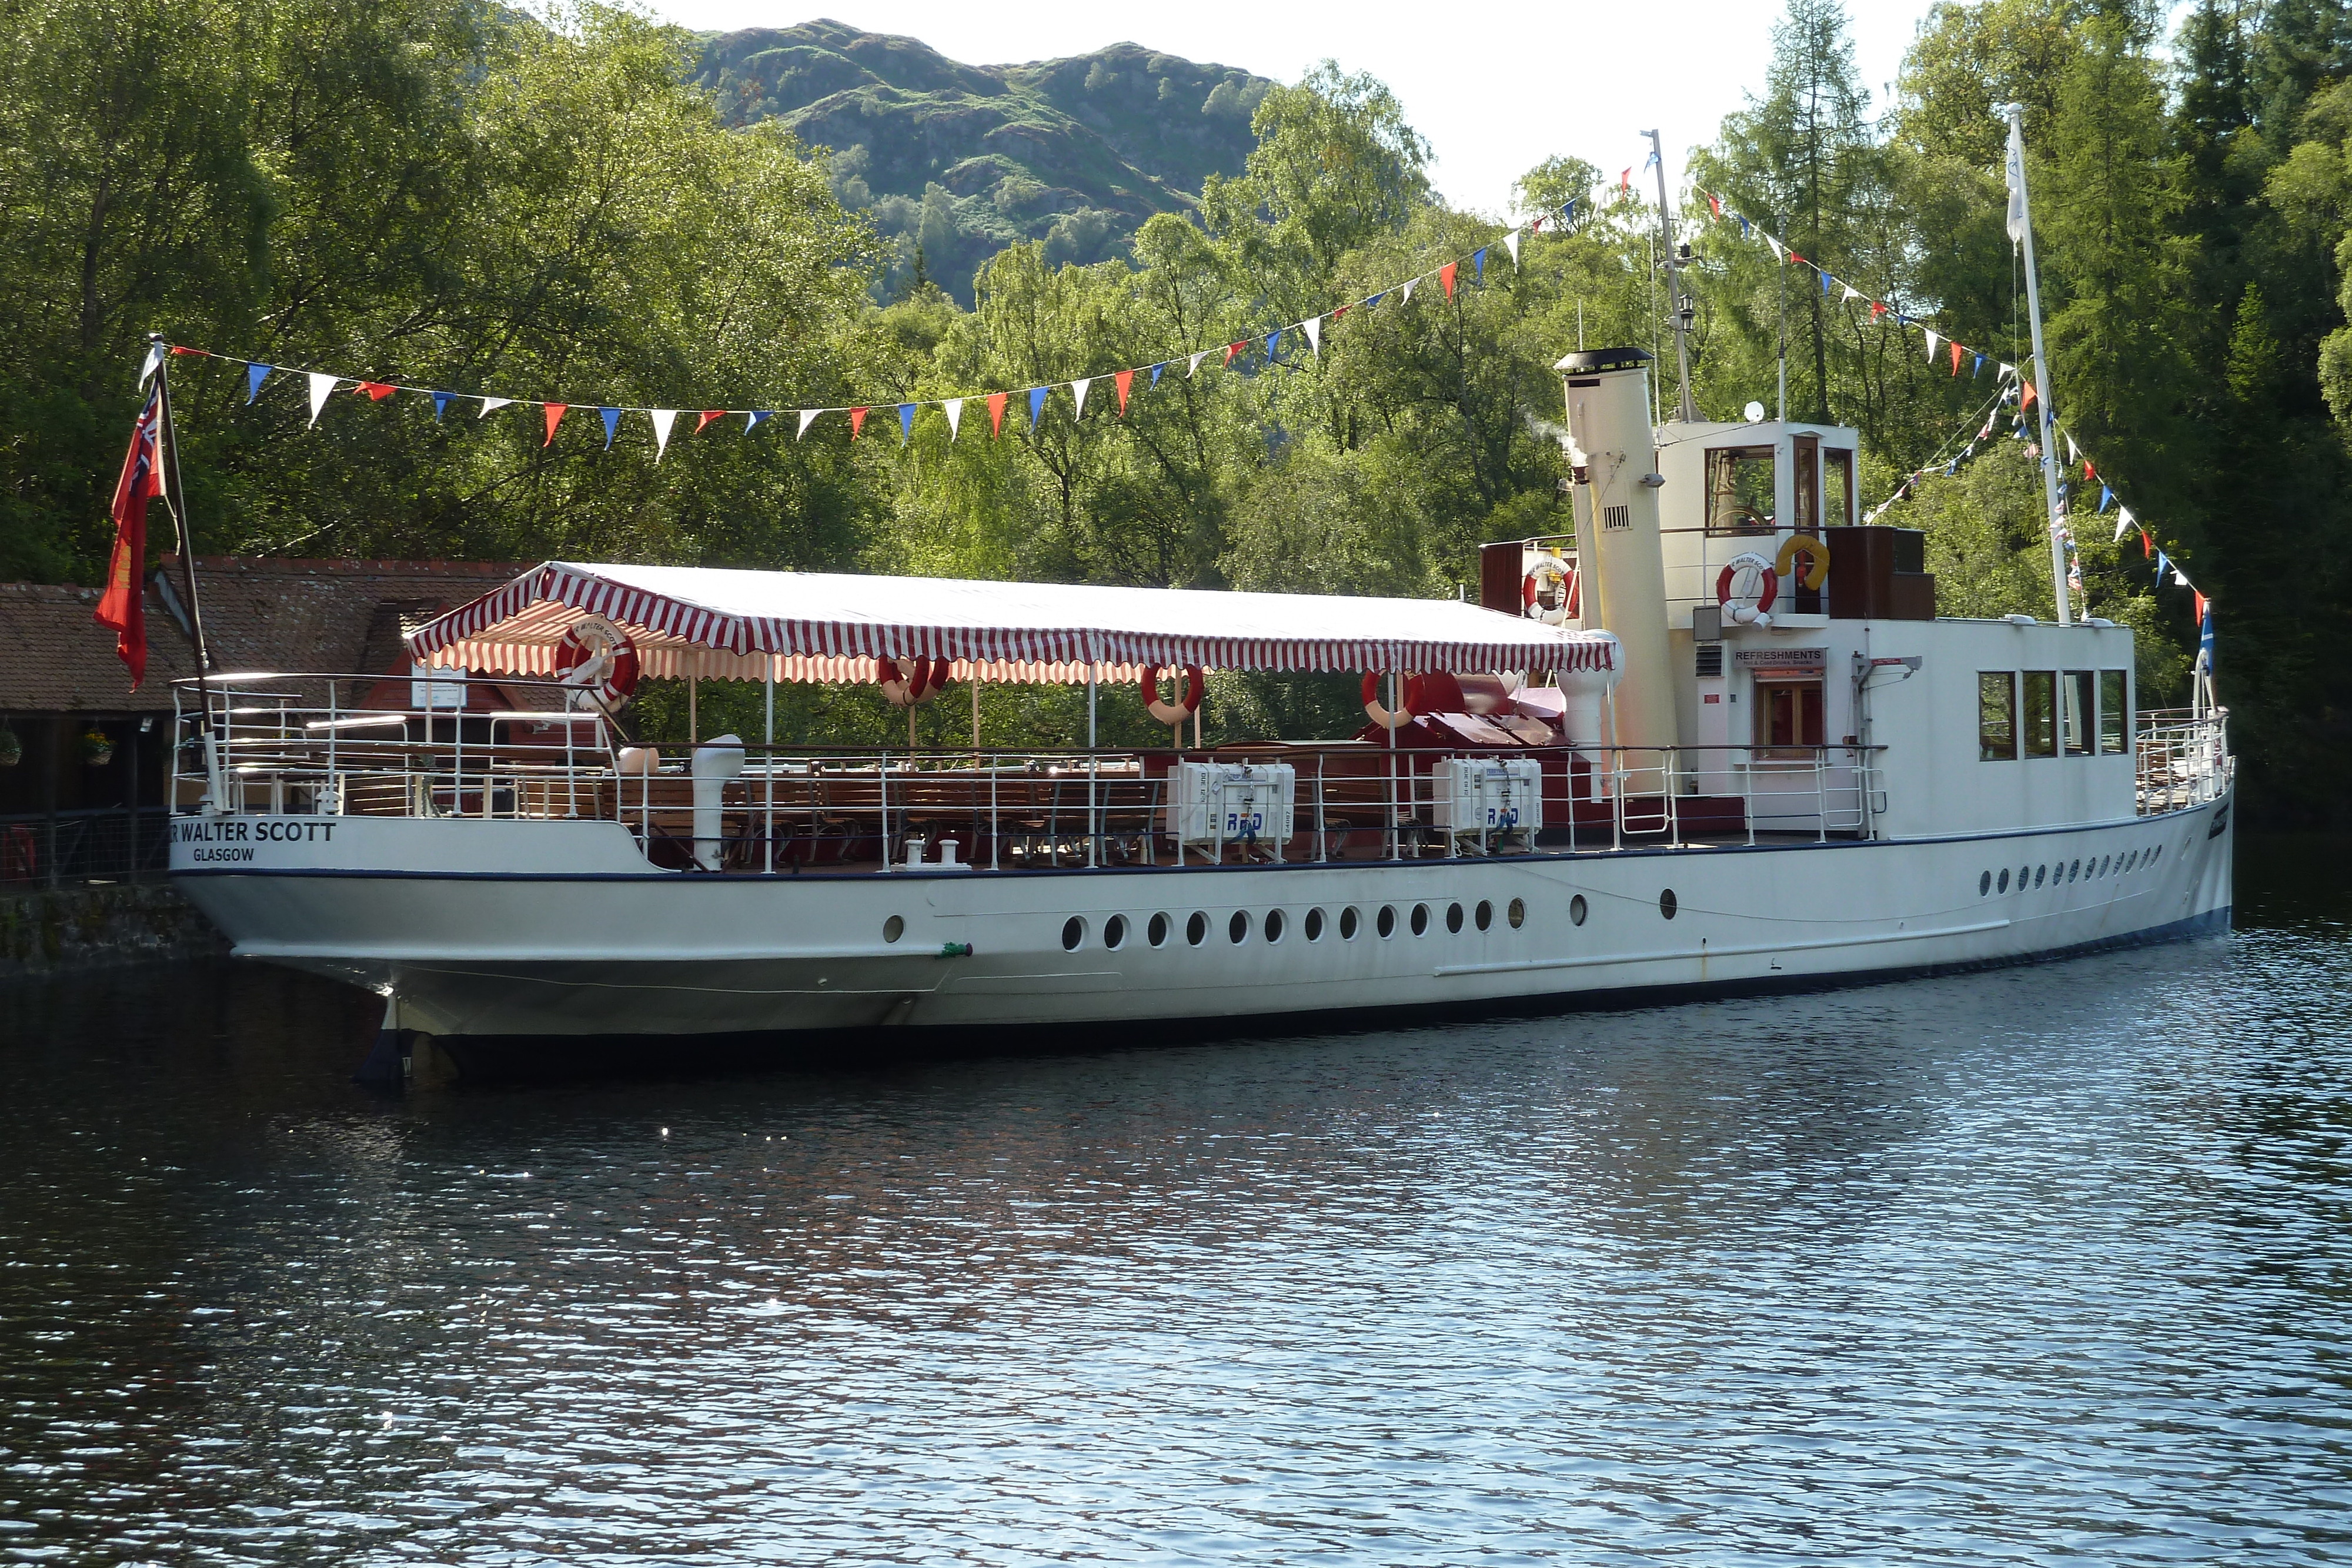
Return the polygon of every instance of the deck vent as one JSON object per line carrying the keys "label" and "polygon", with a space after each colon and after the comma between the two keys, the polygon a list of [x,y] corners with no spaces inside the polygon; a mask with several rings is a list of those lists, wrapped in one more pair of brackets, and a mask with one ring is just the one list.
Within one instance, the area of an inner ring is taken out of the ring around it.
{"label": "deck vent", "polygon": [[1724,649],[1721,642],[1702,642],[1696,644],[1695,673],[1698,678],[1722,677],[1724,672]]}

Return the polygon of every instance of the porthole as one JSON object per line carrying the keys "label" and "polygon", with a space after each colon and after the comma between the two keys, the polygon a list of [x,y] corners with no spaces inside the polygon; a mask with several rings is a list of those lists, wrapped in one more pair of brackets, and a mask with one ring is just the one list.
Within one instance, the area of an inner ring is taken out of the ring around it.
{"label": "porthole", "polygon": [[1397,925],[1393,906],[1382,905],[1374,920],[1378,935],[1384,939],[1391,937]]}
{"label": "porthole", "polygon": [[2011,880],[2011,873],[2005,866],[2000,871],[1997,886],[1999,893],[2005,894],[2009,891]]}
{"label": "porthole", "polygon": [[2151,862],[2160,862],[2165,846],[2159,844],[2155,849],[2151,857]]}
{"label": "porthole", "polygon": [[1980,873],[1979,887],[1979,897],[1989,894],[1992,881],[1992,876],[1990,871],[1986,871]]}
{"label": "porthole", "polygon": [[1342,909],[1339,917],[1339,935],[1343,941],[1353,940],[1358,934],[1360,924],[1359,914],[1355,906],[1347,906]]}
{"label": "porthole", "polygon": [[1209,930],[1209,919],[1203,912],[1194,912],[1188,919],[1186,933],[1188,945],[1198,946],[1204,941]]}
{"label": "porthole", "polygon": [[1061,936],[1062,946],[1066,950],[1076,950],[1084,942],[1087,932],[1087,924],[1083,917],[1073,915],[1066,921]]}
{"label": "porthole", "polygon": [[1104,946],[1108,949],[1117,949],[1122,946],[1128,936],[1128,923],[1124,915],[1113,915],[1106,920],[1103,932]]}
{"label": "porthole", "polygon": [[2067,880],[2070,884],[2078,879],[2082,862],[2078,858],[2069,865]]}
{"label": "porthole", "polygon": [[2032,867],[2021,867],[2017,874],[2018,890],[2021,892],[2026,890],[2029,884]]}
{"label": "porthole", "polygon": [[1279,942],[1283,936],[1286,925],[1285,917],[1281,909],[1268,911],[1263,920],[1263,932],[1265,940],[1269,943]]}
{"label": "porthole", "polygon": [[1672,889],[1663,890],[1659,899],[1659,908],[1662,917],[1668,920],[1674,919],[1678,912],[1678,899]]}
{"label": "porthole", "polygon": [[1465,912],[1459,903],[1451,903],[1448,907],[1446,915],[1446,924],[1449,933],[1457,935],[1462,931],[1465,918]]}
{"label": "porthole", "polygon": [[1507,908],[1507,919],[1509,925],[1515,929],[1518,928],[1524,924],[1526,914],[1524,900],[1516,897],[1511,900]]}
{"label": "porthole", "polygon": [[[1589,912],[1586,899],[1582,894],[1577,894],[1572,897],[1568,910],[1572,925],[1580,926],[1584,924]],[[1518,901],[1515,900],[1511,909],[1511,923],[1515,928],[1520,922],[1521,912]]]}
{"label": "porthole", "polygon": [[2101,876],[2107,875],[2112,869],[2115,857],[2111,854],[2103,859],[2099,873]]}
{"label": "porthole", "polygon": [[1482,900],[1476,904],[1474,914],[1474,922],[1477,930],[1484,932],[1490,928],[1493,917],[1493,907],[1490,901]]}
{"label": "porthole", "polygon": [[1425,935],[1430,925],[1430,912],[1426,904],[1416,904],[1412,910],[1410,919],[1412,932],[1416,937]]}
{"label": "porthole", "polygon": [[1246,940],[1250,930],[1250,917],[1246,911],[1235,911],[1230,918],[1228,927],[1230,942],[1237,946]]}
{"label": "porthole", "polygon": [[886,943],[898,943],[904,934],[905,923],[903,916],[895,914],[886,919],[883,925],[883,936]]}
{"label": "porthole", "polygon": [[1302,922],[1305,937],[1309,943],[1319,941],[1323,936],[1325,922],[1324,913],[1318,906],[1308,910]]}
{"label": "porthole", "polygon": [[2048,868],[2044,866],[2036,866],[2035,871],[2034,885],[2037,890],[2042,885],[2045,879]]}
{"label": "porthole", "polygon": [[1169,915],[1164,913],[1157,913],[1151,916],[1147,927],[1147,938],[1150,946],[1156,948],[1165,945],[1171,934],[1171,923]]}

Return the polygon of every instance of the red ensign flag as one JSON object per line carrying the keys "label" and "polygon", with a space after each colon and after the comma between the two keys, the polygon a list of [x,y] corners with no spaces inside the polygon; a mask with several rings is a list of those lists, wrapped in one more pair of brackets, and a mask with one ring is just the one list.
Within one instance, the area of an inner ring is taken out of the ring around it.
{"label": "red ensign flag", "polygon": [[139,416],[110,509],[117,529],[105,590],[93,617],[98,623],[118,631],[117,650],[131,674],[131,689],[135,691],[143,680],[148,649],[144,629],[142,580],[146,549],[146,510],[149,498],[164,494],[161,444],[163,392],[159,379]]}

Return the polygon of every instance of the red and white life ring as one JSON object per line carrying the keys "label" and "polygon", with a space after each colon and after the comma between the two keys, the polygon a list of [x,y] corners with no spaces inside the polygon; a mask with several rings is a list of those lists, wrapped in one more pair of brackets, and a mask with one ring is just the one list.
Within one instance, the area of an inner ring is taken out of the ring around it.
{"label": "red and white life ring", "polygon": [[570,705],[578,710],[593,703],[612,714],[627,703],[638,681],[641,664],[633,641],[626,632],[602,615],[589,614],[572,625],[556,645],[553,671],[563,684],[575,688]]}
{"label": "red and white life ring", "polygon": [[1363,677],[1360,689],[1361,701],[1368,716],[1373,724],[1391,732],[1413,722],[1409,705],[1404,710],[1391,710],[1382,706],[1378,700],[1381,673],[1367,672]]}
{"label": "red and white life ring", "polygon": [[[1526,570],[1522,583],[1523,614],[1549,625],[1560,625],[1580,616],[1580,574],[1556,557],[1543,556]],[[1548,607],[1542,601],[1547,585],[1557,591],[1558,604]]]}
{"label": "red and white life ring", "polygon": [[[1732,558],[1721,570],[1717,583],[1717,601],[1727,622],[1742,623],[1769,622],[1769,613],[1777,598],[1779,575],[1772,562],[1754,552],[1744,552]],[[1744,570],[1757,573],[1757,586],[1752,593],[1743,594],[1737,591],[1738,578]]]}
{"label": "red and white life ring", "polygon": [[1178,725],[1200,708],[1205,694],[1204,672],[1198,666],[1186,666],[1183,670],[1184,685],[1182,695],[1178,703],[1164,703],[1159,697],[1159,685],[1162,666],[1156,664],[1145,667],[1140,677],[1140,694],[1148,712],[1160,724],[1171,727]]}
{"label": "red and white life ring", "polygon": [[877,678],[883,695],[893,706],[904,707],[921,704],[943,690],[950,679],[950,661],[945,658],[929,659],[919,655],[908,661],[908,673],[902,674],[898,662],[886,658],[877,658]]}

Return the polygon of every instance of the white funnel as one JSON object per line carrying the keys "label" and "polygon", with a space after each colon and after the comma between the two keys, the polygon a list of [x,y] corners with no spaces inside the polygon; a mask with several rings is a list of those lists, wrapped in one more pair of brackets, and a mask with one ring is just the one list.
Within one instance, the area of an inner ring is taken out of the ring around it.
{"label": "white funnel", "polygon": [[[1676,744],[1657,490],[1661,485],[1649,416],[1648,353],[1636,348],[1573,352],[1555,366],[1563,372],[1570,429],[1587,499],[1578,541],[1586,624],[1604,627],[1622,643],[1623,674],[1614,695],[1615,744],[1622,747],[1668,747]],[[1646,768],[1654,759],[1628,759]]]}

